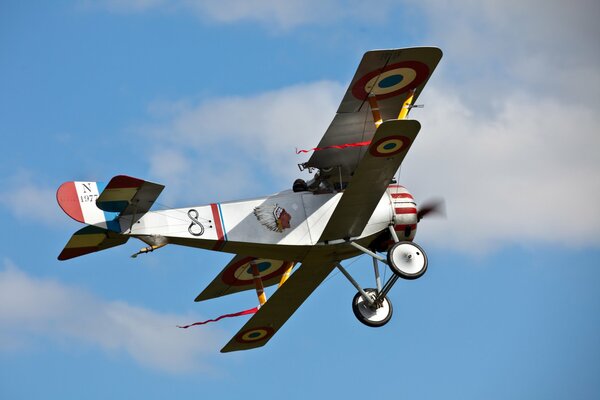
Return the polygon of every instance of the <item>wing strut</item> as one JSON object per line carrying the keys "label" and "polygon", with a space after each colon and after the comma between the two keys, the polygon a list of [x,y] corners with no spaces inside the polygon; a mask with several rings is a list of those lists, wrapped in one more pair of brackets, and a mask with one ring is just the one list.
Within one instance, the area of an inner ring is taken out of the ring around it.
{"label": "wing strut", "polygon": [[415,89],[413,89],[408,92],[408,96],[404,102],[397,119],[400,120],[406,119],[410,110],[413,106],[412,104],[415,92]]}
{"label": "wing strut", "polygon": [[[383,121],[381,114],[379,105],[376,98],[375,94],[371,93],[368,98],[369,105],[372,113],[374,124],[377,129]],[[414,107],[413,102],[414,97],[415,93],[415,88],[409,91],[407,96],[400,110],[399,114],[397,118],[399,120],[406,119],[410,110]],[[369,143],[365,142],[367,145],[370,144],[370,140]]]}
{"label": "wing strut", "polygon": [[278,288],[282,286],[287,280],[290,276],[293,268],[295,264],[294,262],[286,261],[285,260],[286,268],[286,269],[284,273],[282,274],[280,282],[278,286]]}
{"label": "wing strut", "polygon": [[254,281],[256,289],[256,291],[260,306],[262,306],[267,300],[262,280],[259,269],[254,259],[251,263],[251,268]]}

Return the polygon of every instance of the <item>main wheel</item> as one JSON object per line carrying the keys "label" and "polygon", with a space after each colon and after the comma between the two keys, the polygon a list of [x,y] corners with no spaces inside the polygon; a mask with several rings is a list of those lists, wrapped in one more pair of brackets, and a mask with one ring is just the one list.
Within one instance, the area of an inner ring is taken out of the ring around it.
{"label": "main wheel", "polygon": [[387,256],[388,264],[394,273],[403,279],[412,280],[420,277],[427,271],[427,256],[421,247],[411,242],[403,241],[404,242],[399,242],[390,248]]}
{"label": "main wheel", "polygon": [[[385,296],[381,301],[379,305],[370,305],[362,296],[360,292],[354,296],[352,303],[352,308],[355,315],[360,322],[371,327],[380,327],[386,324],[391,318],[393,312],[393,308],[391,302]],[[363,289],[372,299],[375,299],[377,293],[375,289]]]}

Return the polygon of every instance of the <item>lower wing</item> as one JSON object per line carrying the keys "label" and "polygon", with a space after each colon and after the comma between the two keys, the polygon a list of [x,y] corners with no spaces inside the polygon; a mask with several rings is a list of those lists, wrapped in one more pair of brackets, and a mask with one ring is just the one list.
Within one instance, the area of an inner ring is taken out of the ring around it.
{"label": "lower wing", "polygon": [[281,287],[277,289],[271,297],[228,343],[220,352],[228,352],[251,349],[264,346],[302,304],[305,300],[329,274],[338,262],[333,261],[309,254],[302,264]]}

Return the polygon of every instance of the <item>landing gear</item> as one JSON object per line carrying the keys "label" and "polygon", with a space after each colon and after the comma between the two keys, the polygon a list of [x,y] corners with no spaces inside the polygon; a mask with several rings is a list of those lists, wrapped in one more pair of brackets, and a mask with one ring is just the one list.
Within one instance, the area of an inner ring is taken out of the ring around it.
{"label": "landing gear", "polygon": [[391,319],[393,312],[393,308],[391,302],[385,296],[377,302],[375,301],[377,297],[377,289],[364,289],[365,293],[370,297],[373,302],[372,305],[368,303],[360,292],[355,295],[352,302],[352,309],[357,319],[364,324],[371,327],[380,327],[386,324]]}
{"label": "landing gear", "polygon": [[[427,256],[421,247],[409,241],[399,241],[393,227],[389,226],[390,233],[396,243],[388,250],[387,259],[354,242],[348,242],[351,246],[372,257],[376,283],[376,288],[363,289],[339,263],[337,267],[358,291],[352,302],[352,308],[355,315],[360,322],[371,327],[379,327],[385,325],[391,318],[393,311],[392,304],[386,295],[399,278],[413,280],[422,276],[427,271]],[[394,274],[382,285],[379,272],[378,261],[388,265]]]}
{"label": "landing gear", "polygon": [[411,242],[405,242],[399,242],[393,245],[388,252],[387,257],[387,263],[395,274],[404,279],[413,280],[422,276],[427,271],[427,256],[421,247]]}

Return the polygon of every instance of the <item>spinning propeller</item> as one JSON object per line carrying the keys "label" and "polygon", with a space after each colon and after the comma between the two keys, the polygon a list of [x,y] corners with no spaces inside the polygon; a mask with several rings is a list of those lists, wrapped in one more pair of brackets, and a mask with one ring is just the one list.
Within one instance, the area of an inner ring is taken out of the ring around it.
{"label": "spinning propeller", "polygon": [[445,217],[446,215],[445,201],[441,197],[436,199],[432,199],[424,202],[419,209],[417,213],[417,219],[419,223],[425,216],[430,215],[430,216],[435,215]]}

